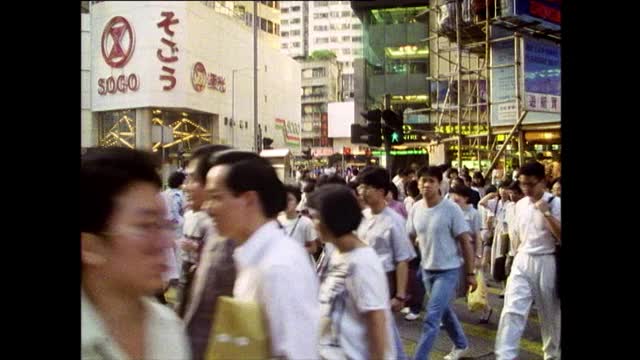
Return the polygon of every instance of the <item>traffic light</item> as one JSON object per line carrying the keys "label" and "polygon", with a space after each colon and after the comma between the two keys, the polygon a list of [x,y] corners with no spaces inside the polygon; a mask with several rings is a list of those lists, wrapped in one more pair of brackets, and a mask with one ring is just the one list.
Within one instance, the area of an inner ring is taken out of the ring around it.
{"label": "traffic light", "polygon": [[397,113],[391,110],[387,109],[382,112],[382,118],[385,124],[384,125],[383,134],[385,141],[391,145],[400,145],[404,143],[403,124],[403,118],[401,113]]}
{"label": "traffic light", "polygon": [[382,126],[381,122],[382,118],[382,111],[378,109],[374,110],[371,110],[366,113],[360,113],[367,121],[367,144],[372,147],[380,147],[382,144]]}

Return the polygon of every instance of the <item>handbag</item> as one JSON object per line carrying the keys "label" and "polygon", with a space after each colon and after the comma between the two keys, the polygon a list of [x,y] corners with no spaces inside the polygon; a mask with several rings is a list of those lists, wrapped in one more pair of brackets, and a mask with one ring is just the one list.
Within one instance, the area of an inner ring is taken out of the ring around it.
{"label": "handbag", "polygon": [[507,261],[509,242],[509,237],[508,233],[504,232],[500,234],[500,248],[498,254],[495,259],[491,270],[491,274],[495,281],[505,281],[507,277]]}
{"label": "handbag", "polygon": [[215,319],[210,337],[205,359],[209,360],[248,359],[270,359],[270,349],[269,338],[265,319],[258,303],[250,301],[242,301],[226,296],[220,296],[217,301]]}

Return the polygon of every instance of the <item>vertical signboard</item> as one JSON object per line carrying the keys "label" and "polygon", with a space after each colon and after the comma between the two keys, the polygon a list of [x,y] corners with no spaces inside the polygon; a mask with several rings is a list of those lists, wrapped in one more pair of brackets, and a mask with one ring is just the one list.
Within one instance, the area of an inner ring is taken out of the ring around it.
{"label": "vertical signboard", "polygon": [[560,46],[552,42],[530,38],[525,38],[523,42],[524,65],[524,109],[530,111],[560,113],[561,109],[560,103],[561,97],[561,63]]}
{"label": "vertical signboard", "polygon": [[325,111],[321,115],[321,128],[320,145],[323,147],[328,146],[328,115]]}
{"label": "vertical signboard", "polygon": [[512,125],[516,120],[515,83],[515,74],[514,67],[504,65],[514,65],[514,41],[510,39],[493,43],[491,47],[491,79],[490,83],[491,87],[491,121],[491,126]]}

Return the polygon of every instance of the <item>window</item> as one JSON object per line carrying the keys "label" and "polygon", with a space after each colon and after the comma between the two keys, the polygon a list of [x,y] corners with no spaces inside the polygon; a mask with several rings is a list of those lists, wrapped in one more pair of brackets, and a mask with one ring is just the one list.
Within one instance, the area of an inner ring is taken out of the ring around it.
{"label": "window", "polygon": [[362,25],[360,24],[352,24],[352,29],[354,30],[358,30],[362,28]]}
{"label": "window", "polygon": [[324,25],[318,25],[314,26],[314,31],[328,31],[328,26]]}
{"label": "window", "polygon": [[336,25],[334,24],[330,24],[330,30],[336,30],[338,29]]}
{"label": "window", "polygon": [[290,20],[281,20],[281,25],[288,25],[289,21]]}
{"label": "window", "polygon": [[352,37],[352,42],[356,42],[358,43],[362,42],[362,37],[360,36],[356,36],[358,37]]}
{"label": "window", "polygon": [[363,50],[361,49],[353,49],[353,55],[360,56],[364,55],[363,54]]}
{"label": "window", "polygon": [[281,12],[282,14],[289,13],[289,8],[281,8]]}
{"label": "window", "polygon": [[338,42],[338,37],[331,37],[330,40],[330,42],[334,43]]}
{"label": "window", "polygon": [[312,77],[315,78],[321,78],[326,76],[326,72],[325,68],[313,68],[312,71]]}
{"label": "window", "polygon": [[293,18],[295,19],[291,19],[290,24],[298,24],[302,21],[298,18]]}
{"label": "window", "polygon": [[352,13],[351,11],[343,11],[342,13],[342,17],[351,17]]}
{"label": "window", "polygon": [[351,37],[349,36],[343,36],[342,39],[343,42],[349,42],[351,39]]}
{"label": "window", "polygon": [[316,44],[325,44],[329,42],[328,38],[316,38],[315,41]]}
{"label": "window", "polygon": [[317,8],[318,7],[328,6],[328,1],[315,1],[314,4]]}
{"label": "window", "polygon": [[312,69],[304,69],[302,72],[302,76],[304,79],[308,79],[312,78],[313,74]]}
{"label": "window", "polygon": [[301,31],[300,33],[300,30],[295,30],[291,31],[291,36],[296,36],[300,35]]}
{"label": "window", "polygon": [[291,45],[295,48],[299,48],[300,46],[300,42],[295,42]]}
{"label": "window", "polygon": [[260,25],[260,27],[262,31],[267,31],[267,20],[259,17]]}
{"label": "window", "polygon": [[346,23],[344,24],[343,24],[339,27],[343,30],[348,30],[350,28],[350,24]]}
{"label": "window", "polygon": [[332,18],[336,18],[340,16],[340,13],[336,11],[337,12],[331,12],[330,15]]}
{"label": "window", "polygon": [[275,35],[279,35],[280,31],[280,26],[278,24],[274,23],[274,33]]}
{"label": "window", "polygon": [[300,6],[295,6],[291,8],[292,13],[293,12],[297,12],[300,11]]}
{"label": "window", "polygon": [[314,19],[322,19],[330,17],[328,13],[315,13],[314,15]]}
{"label": "window", "polygon": [[272,21],[267,21],[267,32],[272,33],[274,33],[274,25]]}
{"label": "window", "polygon": [[351,53],[351,49],[347,48],[346,49],[342,49],[342,53],[345,55],[350,55]]}
{"label": "window", "polygon": [[283,37],[287,37],[289,36],[289,32],[282,32],[281,35]]}
{"label": "window", "polygon": [[413,61],[409,63],[409,73],[414,74],[426,74],[427,72],[427,62],[425,61]]}
{"label": "window", "polygon": [[288,44],[286,43],[282,43],[281,46],[282,49],[286,49],[288,48]]}

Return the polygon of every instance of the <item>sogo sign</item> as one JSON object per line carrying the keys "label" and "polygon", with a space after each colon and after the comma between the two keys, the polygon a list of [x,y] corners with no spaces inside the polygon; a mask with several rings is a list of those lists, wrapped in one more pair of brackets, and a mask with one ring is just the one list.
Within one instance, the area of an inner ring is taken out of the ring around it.
{"label": "sogo sign", "polygon": [[[124,17],[116,16],[107,23],[103,32],[101,42],[101,50],[102,56],[106,64],[113,68],[123,68],[129,61],[133,54],[135,46],[135,35],[132,26]],[[140,86],[139,77],[135,74],[126,75],[122,74],[115,78],[113,76],[98,79],[98,95],[114,94],[118,92],[125,93],[128,91],[137,91]]]}

